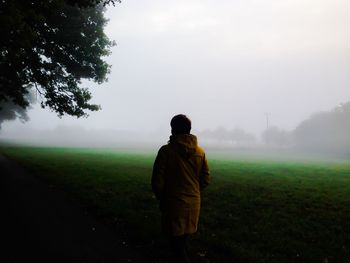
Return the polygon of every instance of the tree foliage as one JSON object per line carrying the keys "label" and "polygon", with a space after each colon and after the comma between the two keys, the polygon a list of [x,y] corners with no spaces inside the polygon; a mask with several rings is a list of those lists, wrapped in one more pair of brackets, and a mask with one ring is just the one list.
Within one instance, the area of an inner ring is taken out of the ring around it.
{"label": "tree foliage", "polygon": [[291,144],[291,134],[287,131],[283,129],[281,129],[275,126],[272,126],[267,129],[263,131],[261,136],[262,136],[263,141],[267,144],[275,146],[287,146]]}
{"label": "tree foliage", "polygon": [[29,106],[28,93],[34,89],[41,97],[41,106],[50,108],[60,116],[67,114],[79,117],[86,115],[86,110],[98,110],[100,106],[89,103],[91,95],[87,88],[80,87],[82,78],[99,83],[104,82],[111,67],[102,59],[108,55],[113,44],[104,33],[103,29],[107,21],[103,16],[104,4],[113,3],[119,1],[75,0],[56,0],[40,1],[34,0],[30,1],[24,0],[2,0],[0,4],[0,15],[1,31],[0,46],[1,50],[0,69],[0,107],[4,109],[4,105],[13,104],[25,109]]}
{"label": "tree foliage", "polygon": [[224,127],[220,126],[213,130],[205,130],[199,134],[202,138],[216,141],[225,143],[229,143],[244,144],[254,143],[256,139],[254,135],[247,132],[242,129],[238,128],[228,130]]}
{"label": "tree foliage", "polygon": [[336,151],[341,150],[345,150],[350,153],[349,149],[350,149],[350,102],[346,102],[348,103],[342,104],[330,111],[315,114],[308,119],[302,122],[294,131],[294,139],[297,146],[312,149],[327,149]]}

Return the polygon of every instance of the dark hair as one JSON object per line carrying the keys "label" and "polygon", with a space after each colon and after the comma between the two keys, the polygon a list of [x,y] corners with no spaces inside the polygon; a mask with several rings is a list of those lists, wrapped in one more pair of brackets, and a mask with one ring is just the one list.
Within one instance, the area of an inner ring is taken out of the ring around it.
{"label": "dark hair", "polygon": [[187,116],[182,114],[177,114],[179,115],[174,116],[171,121],[170,123],[172,130],[172,134],[176,135],[179,134],[189,134],[191,129],[191,121]]}

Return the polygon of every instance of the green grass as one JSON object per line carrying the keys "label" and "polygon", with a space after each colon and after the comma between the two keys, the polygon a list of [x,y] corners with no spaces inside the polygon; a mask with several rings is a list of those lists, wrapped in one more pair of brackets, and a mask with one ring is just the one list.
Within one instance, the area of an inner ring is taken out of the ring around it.
{"label": "green grass", "polygon": [[[203,262],[321,262],[326,255],[330,262],[350,262],[350,162],[311,162],[256,160],[217,158],[209,154],[209,164],[211,168],[213,180],[211,185],[204,191],[199,231],[191,242],[193,257]],[[167,257],[162,251],[166,243],[161,239],[159,213],[157,204],[150,190],[150,177],[155,154],[88,149],[3,147],[1,151],[22,164],[35,174],[64,189],[99,216],[112,223],[123,232],[132,246],[140,247],[156,257]]]}

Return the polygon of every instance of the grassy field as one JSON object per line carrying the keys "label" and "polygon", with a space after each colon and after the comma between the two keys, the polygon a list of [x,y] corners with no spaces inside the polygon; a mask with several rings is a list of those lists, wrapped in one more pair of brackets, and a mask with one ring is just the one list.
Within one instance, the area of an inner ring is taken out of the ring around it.
{"label": "grassy field", "polygon": [[[350,162],[309,162],[236,159],[232,159],[228,156],[219,158],[209,153],[209,162],[213,178],[212,183],[205,191],[203,195],[200,229],[191,242],[192,256],[201,262],[321,262],[327,256],[330,262],[350,262]],[[112,150],[49,148],[2,147],[0,151],[19,162],[33,173],[56,185],[63,188],[99,217],[110,222],[123,232],[130,245],[140,248],[156,258],[166,258],[166,242],[161,236],[159,214],[157,203],[150,190],[150,177],[155,153],[116,152]]]}

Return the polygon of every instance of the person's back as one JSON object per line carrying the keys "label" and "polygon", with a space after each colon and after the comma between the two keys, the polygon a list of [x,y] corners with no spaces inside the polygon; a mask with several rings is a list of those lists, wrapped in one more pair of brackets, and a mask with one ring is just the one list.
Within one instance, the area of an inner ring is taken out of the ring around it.
{"label": "person's back", "polygon": [[209,182],[209,169],[204,151],[198,146],[196,136],[190,134],[191,124],[190,120],[184,115],[177,115],[171,120],[172,135],[168,144],[161,147],[154,164],[152,178],[152,189],[160,203],[160,207],[162,214],[162,227],[165,234],[170,238],[175,253],[180,261],[187,262],[186,247],[186,242],[188,235],[196,232],[197,230],[200,208],[201,191]]}
{"label": "person's back", "polygon": [[[197,144],[197,140],[195,136],[190,134],[182,134],[180,135],[174,135],[170,137],[169,143],[160,149],[159,154],[162,155],[168,159],[164,181],[163,198],[176,199],[188,204],[200,202],[200,190],[208,184],[208,176],[207,178],[208,170],[204,152]],[[155,166],[160,165],[156,161]]]}

